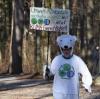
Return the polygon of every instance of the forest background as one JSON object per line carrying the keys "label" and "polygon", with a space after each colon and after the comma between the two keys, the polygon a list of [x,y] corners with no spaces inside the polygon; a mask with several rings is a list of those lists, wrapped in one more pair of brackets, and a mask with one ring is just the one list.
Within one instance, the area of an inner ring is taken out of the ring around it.
{"label": "forest background", "polygon": [[55,8],[66,9],[70,9],[71,13],[70,21],[69,34],[76,35],[78,39],[75,49],[75,54],[76,54],[82,57],[87,64],[88,67],[90,71],[93,76],[100,74],[100,0],[0,0],[0,75],[9,74],[18,74],[18,75],[22,73],[25,74],[33,74],[33,75],[37,74],[42,75],[43,71],[43,66],[46,64],[50,64],[52,60],[59,52],[58,47],[54,45],[56,45],[56,40],[57,36],[62,34],[66,34],[68,33],[54,32],[49,32],[45,31],[35,30],[29,28],[30,23],[29,18],[30,20],[30,7],[34,7]]}

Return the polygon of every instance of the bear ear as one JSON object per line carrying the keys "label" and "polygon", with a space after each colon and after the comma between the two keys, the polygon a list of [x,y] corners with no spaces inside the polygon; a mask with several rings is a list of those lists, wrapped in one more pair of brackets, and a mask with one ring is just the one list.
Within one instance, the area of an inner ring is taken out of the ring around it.
{"label": "bear ear", "polygon": [[77,42],[77,40],[76,36],[72,36],[72,44],[74,47],[76,40]]}
{"label": "bear ear", "polygon": [[58,36],[56,41],[58,45],[59,46],[61,42],[61,38],[62,37]]}
{"label": "bear ear", "polygon": [[75,36],[73,36],[74,43],[76,40],[77,42],[77,37]]}

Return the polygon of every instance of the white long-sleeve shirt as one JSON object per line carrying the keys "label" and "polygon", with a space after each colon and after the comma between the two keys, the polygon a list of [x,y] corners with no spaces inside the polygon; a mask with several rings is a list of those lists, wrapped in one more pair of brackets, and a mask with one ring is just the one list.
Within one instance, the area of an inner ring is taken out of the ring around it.
{"label": "white long-sleeve shirt", "polygon": [[83,75],[82,76],[82,81],[85,88],[89,90],[87,91],[91,91],[92,78],[90,73],[86,65],[82,59],[76,55],[73,55],[70,59],[66,59],[61,55],[57,55],[59,56],[56,56],[53,60],[51,64],[51,68],[50,69],[51,71],[54,75],[53,90],[54,92],[58,92],[66,94],[78,94],[79,90],[79,74]]}

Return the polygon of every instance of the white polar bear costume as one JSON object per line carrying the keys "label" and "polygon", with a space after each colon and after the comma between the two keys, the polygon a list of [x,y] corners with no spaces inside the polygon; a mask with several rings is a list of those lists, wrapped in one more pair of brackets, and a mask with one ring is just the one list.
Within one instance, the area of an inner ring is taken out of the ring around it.
{"label": "white polar bear costume", "polygon": [[[74,54],[73,53],[73,49],[75,44],[76,38],[75,36],[69,35],[60,35],[62,36],[58,36],[57,40],[58,46],[59,46],[61,51],[61,55],[56,56],[52,61],[50,70],[52,70],[50,71],[54,74],[53,89],[53,93],[54,99],[79,99],[79,74],[83,75],[82,76],[82,79],[83,85],[88,92],[91,92],[92,77],[86,65],[82,59],[78,56]],[[70,48],[71,46],[72,48],[72,52],[71,50],[70,56],[66,57],[67,58],[63,57],[64,55],[63,50],[62,52],[61,48],[65,48],[63,47],[66,46]]]}

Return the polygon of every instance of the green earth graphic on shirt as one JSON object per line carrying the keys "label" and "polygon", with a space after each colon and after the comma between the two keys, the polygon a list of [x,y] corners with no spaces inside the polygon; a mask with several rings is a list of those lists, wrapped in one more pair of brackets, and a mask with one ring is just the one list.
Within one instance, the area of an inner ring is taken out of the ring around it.
{"label": "green earth graphic on shirt", "polygon": [[65,64],[61,65],[61,67],[59,68],[59,72],[58,72],[60,77],[63,79],[68,79],[72,78],[75,74],[74,68],[69,64]]}

